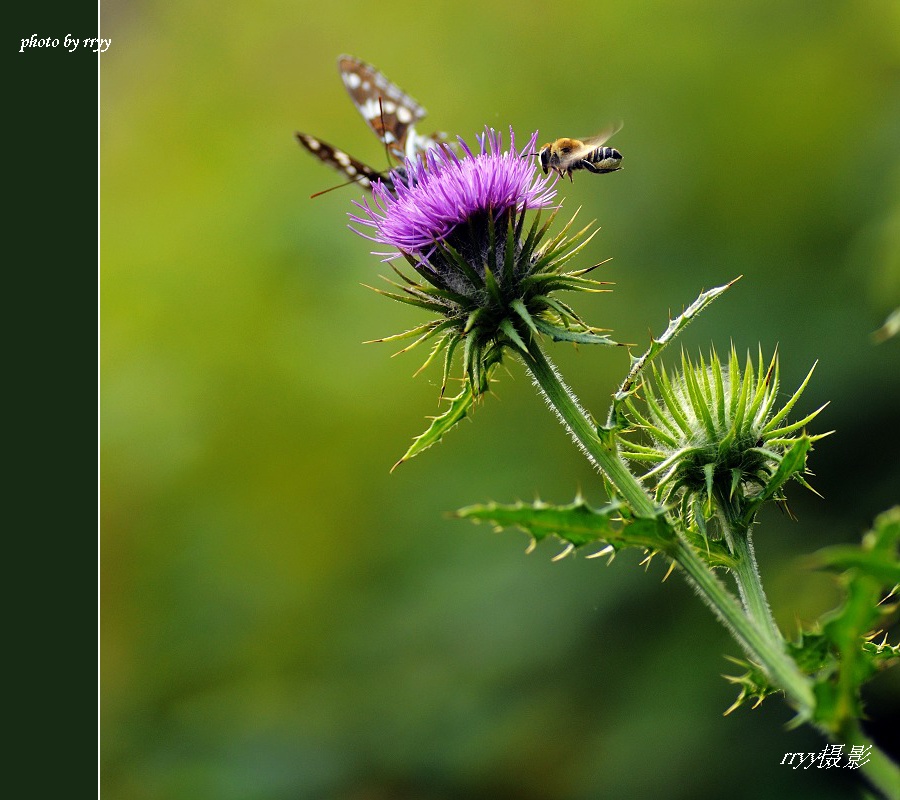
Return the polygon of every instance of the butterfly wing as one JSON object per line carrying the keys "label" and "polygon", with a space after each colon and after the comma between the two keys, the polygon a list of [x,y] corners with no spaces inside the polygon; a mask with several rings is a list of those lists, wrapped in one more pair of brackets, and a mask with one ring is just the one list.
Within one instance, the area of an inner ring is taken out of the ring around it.
{"label": "butterfly wing", "polygon": [[294,137],[308,152],[346,177],[351,181],[356,181],[362,188],[370,190],[374,181],[381,181],[387,184],[389,189],[393,188],[390,179],[341,150],[317,138],[307,134],[297,132]]}
{"label": "butterfly wing", "polygon": [[352,56],[344,55],[339,58],[338,65],[342,80],[355,106],[366,122],[379,139],[388,146],[394,156],[401,159],[433,146],[431,138],[417,136],[413,124],[426,116],[426,111],[419,103],[390,81],[373,66]]}

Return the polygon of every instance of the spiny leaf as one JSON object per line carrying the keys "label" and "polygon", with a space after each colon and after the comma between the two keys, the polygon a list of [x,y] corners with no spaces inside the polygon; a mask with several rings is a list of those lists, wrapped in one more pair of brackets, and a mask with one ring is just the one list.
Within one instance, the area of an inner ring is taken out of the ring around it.
{"label": "spiny leaf", "polygon": [[578,331],[553,325],[539,318],[534,318],[534,325],[540,332],[550,336],[553,341],[565,341],[584,344],[597,344],[611,346],[621,346],[605,335],[595,333],[589,330]]}
{"label": "spiny leaf", "polygon": [[702,516],[697,514],[698,531],[690,528],[683,528],[682,532],[684,536],[693,547],[698,555],[712,568],[720,568],[735,569],[736,561],[723,541],[709,539],[706,533],[705,521]]}
{"label": "spiny leaf", "polygon": [[736,700],[722,715],[726,716],[750,700],[754,701],[751,708],[756,709],[767,696],[777,693],[779,689],[773,686],[763,670],[753,663],[727,656],[728,660],[746,670],[742,675],[722,675],[725,680],[740,687],[740,692]]}
{"label": "spiny leaf", "polygon": [[566,506],[559,506],[542,503],[505,505],[494,503],[470,506],[459,510],[456,515],[461,518],[489,522],[499,528],[518,527],[538,542],[551,534],[576,547],[595,542],[605,542],[617,549],[632,546],[652,551],[667,550],[676,535],[662,516],[650,518],[628,518],[626,506],[618,501],[613,501],[597,510],[580,499]]}
{"label": "spiny leaf", "polygon": [[745,517],[750,518],[762,503],[776,496],[785,483],[792,478],[799,479],[805,467],[806,457],[811,445],[809,437],[804,436],[797,439],[790,449],[782,457],[780,463],[760,494],[756,496],[747,505]]}
{"label": "spiny leaf", "polygon": [[394,464],[391,471],[401,464],[411,459],[442,439],[445,434],[460,421],[466,417],[474,402],[474,395],[470,383],[466,382],[461,392],[449,400],[449,407],[444,413],[434,417],[427,430],[414,439],[413,443],[403,456]]}
{"label": "spiny leaf", "polygon": [[[873,634],[868,634],[865,638],[867,639],[862,646],[863,653],[871,660],[876,669],[888,666],[895,666],[900,659],[900,644],[892,644],[888,643],[886,633],[882,636],[880,631]],[[882,641],[875,641],[880,636]]]}
{"label": "spiny leaf", "polygon": [[619,404],[630,394],[634,391],[639,376],[648,363],[658,356],[661,351],[683,331],[698,314],[736,282],[738,278],[725,285],[711,289],[700,294],[697,299],[678,316],[670,320],[666,330],[660,337],[652,339],[648,350],[638,358],[632,357],[632,365],[630,371],[614,396],[613,402],[609,414],[609,426],[613,425],[617,415]]}
{"label": "spiny leaf", "polygon": [[[884,584],[878,572],[853,566],[842,575],[848,597],[842,607],[824,617],[823,632],[839,654],[837,679],[818,681],[815,694],[820,701],[817,711],[817,719],[831,730],[838,731],[846,719],[858,717],[860,713],[859,689],[877,668],[877,664],[862,646],[870,642],[867,634],[880,616],[879,602],[882,598]],[[900,507],[895,507],[878,517],[872,530],[864,536],[860,550],[871,555],[897,560],[897,543],[900,536]]]}
{"label": "spiny leaf", "polygon": [[874,528],[865,536],[861,545],[838,545],[821,549],[809,558],[808,563],[815,569],[843,572],[852,569],[879,582],[883,586],[890,586],[900,583],[900,559],[898,559],[897,547],[900,540],[900,505],[882,514],[876,519]]}
{"label": "spiny leaf", "polygon": [[842,572],[847,570],[853,569],[878,581],[883,585],[900,584],[900,564],[894,555],[888,553],[864,550],[858,547],[847,545],[837,545],[819,550],[813,557],[819,569]]}

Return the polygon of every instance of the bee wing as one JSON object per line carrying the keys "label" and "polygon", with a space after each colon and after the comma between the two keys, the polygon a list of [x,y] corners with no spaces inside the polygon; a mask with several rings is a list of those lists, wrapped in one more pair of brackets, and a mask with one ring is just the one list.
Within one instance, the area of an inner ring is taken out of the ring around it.
{"label": "bee wing", "polygon": [[342,80],[355,106],[371,129],[382,142],[402,153],[405,149],[406,139],[415,122],[425,117],[426,111],[419,103],[390,81],[373,66],[349,55],[339,57],[338,65]]}
{"label": "bee wing", "polygon": [[[593,137],[586,140],[561,140],[566,143],[559,148],[557,157],[560,165],[564,166],[568,166],[580,161],[586,157],[604,142],[607,137]],[[577,142],[577,146],[570,145],[569,142]]]}
{"label": "bee wing", "polygon": [[582,155],[602,145],[619,131],[623,126],[622,122],[616,122],[605,127],[601,132],[594,136],[582,140],[585,149]]}

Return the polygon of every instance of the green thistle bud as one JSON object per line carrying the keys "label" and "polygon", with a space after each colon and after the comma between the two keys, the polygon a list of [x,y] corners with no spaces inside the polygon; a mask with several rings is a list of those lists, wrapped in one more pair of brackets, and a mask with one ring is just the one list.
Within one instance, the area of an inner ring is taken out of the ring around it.
{"label": "green thistle bud", "polygon": [[646,412],[641,414],[631,397],[627,402],[631,419],[650,434],[654,444],[646,446],[623,440],[622,453],[629,459],[655,465],[643,476],[645,481],[654,481],[658,501],[679,508],[682,519],[705,532],[705,521],[728,505],[728,517],[743,517],[748,523],[758,507],[766,498],[784,502],[783,486],[790,477],[810,488],[803,477],[806,453],[811,443],[829,434],[808,436],[801,431],[825,406],[795,422],[787,424],[786,419],[810,380],[815,364],[793,396],[779,410],[775,408],[780,383],[777,353],[766,368],[760,351],[756,368],[749,355],[743,370],[733,347],[728,364],[723,364],[713,350],[707,365],[701,356],[695,364],[682,352],[681,370],[674,375],[652,367],[652,386],[645,385]]}

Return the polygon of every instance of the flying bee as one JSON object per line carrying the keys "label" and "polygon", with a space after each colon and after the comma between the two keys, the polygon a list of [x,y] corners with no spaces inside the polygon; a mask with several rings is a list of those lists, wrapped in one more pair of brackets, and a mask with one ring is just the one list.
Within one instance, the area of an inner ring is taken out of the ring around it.
{"label": "flying bee", "polygon": [[621,169],[622,154],[614,148],[605,146],[605,142],[621,129],[621,123],[607,128],[597,135],[583,140],[568,138],[560,138],[553,142],[543,145],[537,155],[544,175],[553,170],[561,176],[568,176],[573,181],[572,173],[577,170],[584,169],[597,174],[609,173]]}

